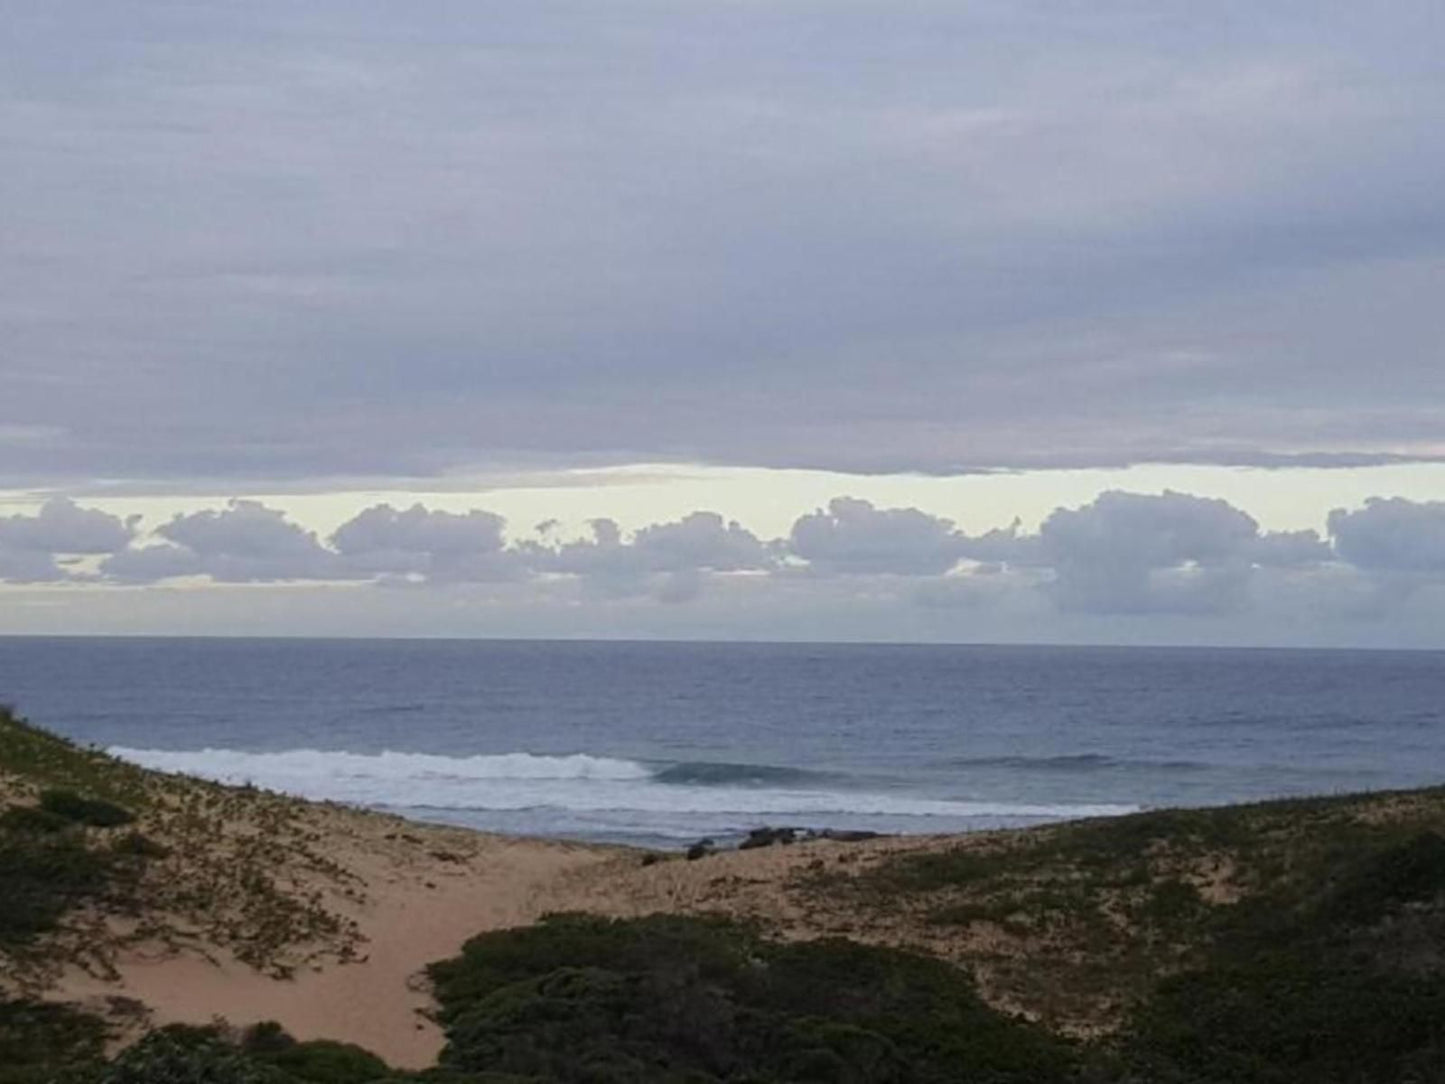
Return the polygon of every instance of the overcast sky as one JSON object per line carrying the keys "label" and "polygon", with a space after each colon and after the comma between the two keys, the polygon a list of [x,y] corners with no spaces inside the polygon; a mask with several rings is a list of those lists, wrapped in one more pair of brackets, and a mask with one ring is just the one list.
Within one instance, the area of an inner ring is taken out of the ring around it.
{"label": "overcast sky", "polygon": [[0,2],[0,631],[698,636],[1445,645],[1445,67],[1445,8],[1435,0],[1384,3],[891,0],[398,2]]}

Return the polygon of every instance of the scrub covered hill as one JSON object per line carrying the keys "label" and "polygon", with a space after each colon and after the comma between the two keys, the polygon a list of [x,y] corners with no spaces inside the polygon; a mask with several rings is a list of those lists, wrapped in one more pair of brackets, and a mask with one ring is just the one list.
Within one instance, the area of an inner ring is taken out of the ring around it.
{"label": "scrub covered hill", "polygon": [[335,899],[363,899],[366,888],[327,855],[327,842],[302,815],[307,804],[272,794],[147,771],[36,728],[0,707],[0,987],[41,990],[64,968],[74,966],[102,977],[113,973],[117,952],[142,944],[164,951],[194,945],[231,952],[242,962],[281,978],[308,964],[352,959],[360,942],[354,923],[332,904]]}
{"label": "scrub covered hill", "polygon": [[[734,916],[659,914],[622,918],[576,914],[480,934],[428,972],[445,1041],[435,1068],[403,1074],[350,1043],[293,1040],[280,1025],[124,1030],[115,1006],[56,1004],[46,983],[65,966],[104,967],[128,938],[216,938],[285,985],[297,966],[335,967],[365,948],[320,884],[333,877],[303,802],[140,771],[27,726],[7,713],[0,726],[0,1084],[202,1081],[580,1081],[928,1081],[1237,1084],[1421,1082],[1445,1079],[1445,789],[1142,814],[1025,831],[870,846],[823,842],[688,861],[622,853],[584,871],[624,880],[665,875],[711,885],[710,907]],[[746,919],[754,886],[770,878],[787,911]],[[212,892],[201,902],[171,883],[179,870],[210,871]],[[257,818],[277,827],[264,845],[253,838]]]}

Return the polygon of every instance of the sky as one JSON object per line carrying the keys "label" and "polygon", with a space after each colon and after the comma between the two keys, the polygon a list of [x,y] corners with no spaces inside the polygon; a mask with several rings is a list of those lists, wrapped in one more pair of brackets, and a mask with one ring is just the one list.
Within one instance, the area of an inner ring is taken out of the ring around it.
{"label": "sky", "polygon": [[1433,0],[1385,3],[891,0],[457,2],[139,0],[124,5],[0,0],[0,633],[638,637],[1445,647],[1445,68],[1445,8]]}

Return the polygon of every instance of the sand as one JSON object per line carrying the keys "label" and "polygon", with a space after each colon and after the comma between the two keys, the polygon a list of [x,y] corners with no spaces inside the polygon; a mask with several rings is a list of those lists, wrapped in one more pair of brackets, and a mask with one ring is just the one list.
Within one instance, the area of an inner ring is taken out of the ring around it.
{"label": "sand", "polygon": [[263,1020],[277,1020],[298,1039],[327,1038],[360,1044],[399,1068],[421,1068],[433,1064],[443,1042],[440,1030],[425,1014],[431,1003],[422,971],[428,963],[455,955],[468,938],[483,931],[529,923],[556,907],[551,886],[567,875],[614,860],[616,849],[500,837],[398,822],[393,819],[334,810],[318,811],[330,838],[328,855],[363,881],[365,902],[332,901],[357,921],[364,939],[355,962],[331,962],[299,970],[291,979],[272,978],[217,949],[172,951],[149,945],[122,951],[115,961],[118,978],[110,981],[70,968],[47,996],[93,1004],[118,997],[137,999],[149,1009],[147,1024],[208,1023],[219,1016],[238,1028]]}
{"label": "sand", "polygon": [[102,977],[68,966],[45,995],[99,1009],[121,998],[144,1004],[120,1042],[141,1027],[178,1023],[205,1024],[220,1018],[237,1027],[274,1019],[300,1039],[325,1038],[360,1044],[399,1069],[432,1066],[444,1042],[440,1028],[426,1015],[433,1006],[424,972],[426,964],[455,955],[468,938],[482,932],[532,923],[549,912],[578,911],[625,917],[654,913],[721,913],[762,919],[781,937],[845,933],[876,941],[900,940],[887,929],[855,930],[847,914],[831,912],[827,901],[789,888],[795,874],[841,862],[869,862],[900,850],[941,845],[945,839],[878,839],[858,844],[823,841],[719,854],[691,863],[674,854],[658,862],[633,849],[491,835],[332,806],[297,804],[303,828],[324,841],[319,848],[364,890],[340,895],[335,879],[310,882],[325,894],[328,907],[356,921],[361,936],[355,959],[344,962],[324,957],[283,979],[255,970],[216,945],[139,944],[116,951],[113,976]]}

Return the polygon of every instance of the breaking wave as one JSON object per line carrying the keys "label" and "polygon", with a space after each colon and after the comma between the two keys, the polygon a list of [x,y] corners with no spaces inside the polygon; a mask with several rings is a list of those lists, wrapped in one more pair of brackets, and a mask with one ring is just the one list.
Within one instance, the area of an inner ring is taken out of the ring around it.
{"label": "breaking wave", "polygon": [[[552,757],[521,752],[487,755],[456,756],[392,751],[372,754],[304,749],[275,752],[252,752],[226,749],[168,750],[113,747],[110,753],[144,767],[236,784],[247,783],[308,798],[403,810],[508,811],[550,809],[570,813],[635,811],[646,815],[725,815],[736,818],[765,817],[874,816],[892,818],[945,818],[952,822],[1004,818],[1042,820],[1112,815],[1136,811],[1136,806],[1112,804],[1035,804],[929,797],[903,791],[848,789],[837,776],[783,767],[700,762],[660,764],[580,753]],[[918,830],[944,830],[950,826],[927,824]]]}

